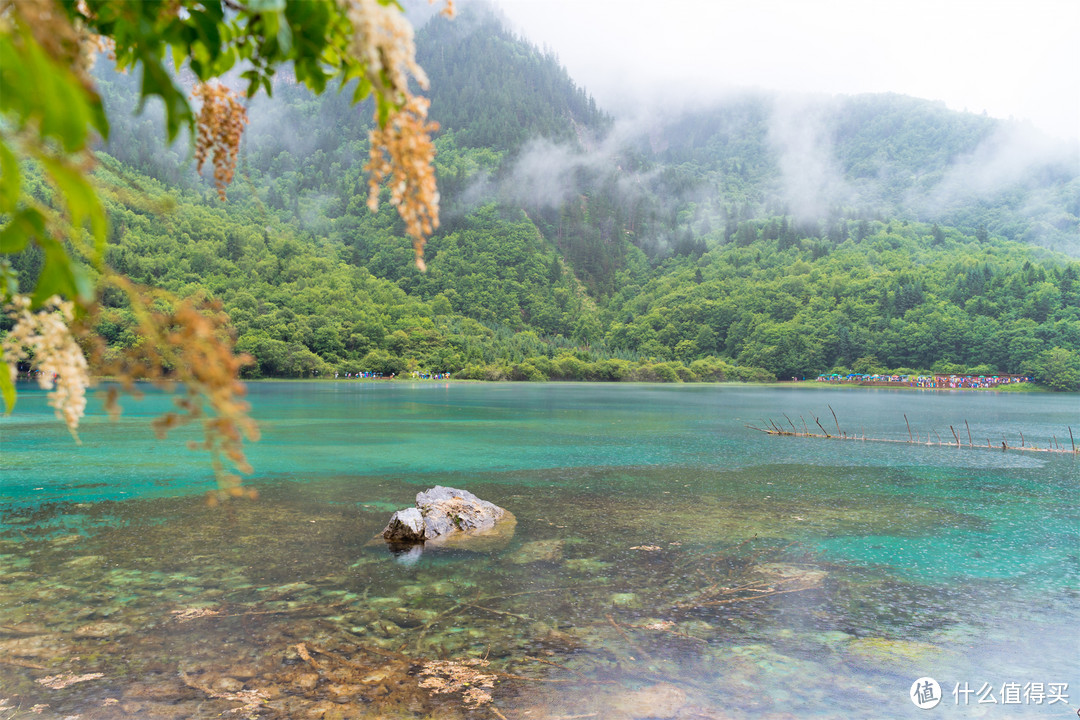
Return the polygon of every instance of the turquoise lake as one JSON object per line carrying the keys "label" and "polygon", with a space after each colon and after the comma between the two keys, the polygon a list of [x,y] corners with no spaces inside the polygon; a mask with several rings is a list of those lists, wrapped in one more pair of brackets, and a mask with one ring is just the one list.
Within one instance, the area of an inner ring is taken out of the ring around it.
{"label": "turquoise lake", "polygon": [[[1080,402],[1076,395],[732,385],[327,382],[251,384],[248,392],[263,438],[247,449],[259,498],[208,508],[202,496],[215,486],[207,457],[186,447],[191,428],[157,441],[148,420],[172,407],[169,397],[151,391],[113,422],[93,400],[76,445],[35,386],[21,385],[17,411],[0,425],[0,718],[507,718],[511,720],[690,718],[1074,717],[1080,705],[1080,458],[1070,453],[1002,451],[1001,445],[1070,448],[1069,429],[1080,433]],[[396,557],[377,536],[393,510],[410,506],[416,493],[437,484],[463,488],[510,510],[518,520],[513,537],[498,548],[441,550]],[[894,441],[889,443],[770,436],[746,427],[787,421]],[[941,704],[922,711],[908,695],[917,678],[937,681]]]}

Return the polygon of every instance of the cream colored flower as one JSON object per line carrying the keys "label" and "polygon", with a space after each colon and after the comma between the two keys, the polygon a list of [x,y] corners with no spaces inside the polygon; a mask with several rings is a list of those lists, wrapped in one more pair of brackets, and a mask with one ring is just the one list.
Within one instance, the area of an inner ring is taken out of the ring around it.
{"label": "cream colored flower", "polygon": [[50,390],[48,404],[53,407],[58,418],[64,421],[77,440],[77,429],[86,407],[86,389],[89,384],[88,367],[84,354],[74,339],[69,326],[74,318],[74,304],[55,296],[46,301],[41,309],[35,312],[30,311],[30,298],[24,295],[16,295],[5,309],[7,315],[15,320],[15,324],[3,341],[4,356],[13,379],[17,373],[18,361],[30,358],[32,368],[38,371],[38,383],[43,389]]}
{"label": "cream colored flower", "polygon": [[427,76],[415,60],[415,45],[412,27],[403,14],[396,6],[382,4],[375,0],[338,0],[353,28],[352,55],[365,65],[367,78],[378,93],[391,102],[400,103],[408,93],[408,76],[412,75],[421,87],[426,89],[428,85]]}
{"label": "cream colored flower", "polygon": [[[380,104],[398,108],[370,133],[370,155],[366,170],[370,173],[368,205],[372,212],[377,211],[380,185],[385,181],[390,189],[390,201],[398,210],[413,241],[418,269],[424,271],[423,248],[426,240],[438,225],[439,201],[434,172],[434,146],[429,135],[439,128],[437,124],[427,120],[428,101],[411,93],[409,86],[410,75],[423,89],[428,87],[428,78],[416,61],[413,29],[401,11],[394,5],[384,5],[376,0],[338,0],[353,28],[351,54],[364,65],[366,77],[379,97]],[[453,5],[449,1],[442,12],[453,15]]]}

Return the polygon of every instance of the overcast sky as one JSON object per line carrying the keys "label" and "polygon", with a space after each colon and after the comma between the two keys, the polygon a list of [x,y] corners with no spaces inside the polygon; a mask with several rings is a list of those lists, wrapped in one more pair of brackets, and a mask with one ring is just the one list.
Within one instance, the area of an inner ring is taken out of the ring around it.
{"label": "overcast sky", "polygon": [[621,113],[644,101],[649,104],[681,98],[708,100],[726,90],[751,87],[824,93],[896,92],[945,102],[949,107],[1004,118],[1027,119],[1045,131],[1062,138],[1080,139],[1080,0],[648,0],[495,0],[516,30],[537,45],[553,49],[574,79],[608,109]]}

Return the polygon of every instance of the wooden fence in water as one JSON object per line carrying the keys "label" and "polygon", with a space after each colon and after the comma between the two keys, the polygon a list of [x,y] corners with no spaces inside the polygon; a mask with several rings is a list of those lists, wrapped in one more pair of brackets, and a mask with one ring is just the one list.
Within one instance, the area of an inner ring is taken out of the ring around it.
{"label": "wooden fence in water", "polygon": [[[949,425],[954,441],[950,442],[944,440],[936,430],[928,430],[924,438],[919,430],[913,431],[906,415],[903,415],[909,436],[908,440],[889,438],[867,437],[864,428],[861,432],[852,434],[842,430],[835,411],[828,404],[836,429],[836,434],[830,433],[821,423],[820,418],[811,415],[820,433],[811,431],[802,415],[799,416],[804,429],[800,432],[787,413],[782,413],[790,430],[782,423],[778,424],[771,419],[761,419],[763,427],[747,424],[748,428],[765,433],[770,435],[883,443],[913,444],[961,448],[986,449],[1006,451],[1040,452],[1061,453],[1079,455],[1071,426],[1066,426],[1069,434],[1070,447],[1064,447],[1058,440],[1057,436],[1052,434],[1045,446],[1041,447],[1025,438],[1023,432],[1019,432],[1020,445],[1011,444],[1003,432],[1000,444],[987,437],[985,446],[974,442],[968,420],[964,420],[968,443],[963,443],[961,437],[953,426]],[[932,431],[937,440],[929,437]]]}

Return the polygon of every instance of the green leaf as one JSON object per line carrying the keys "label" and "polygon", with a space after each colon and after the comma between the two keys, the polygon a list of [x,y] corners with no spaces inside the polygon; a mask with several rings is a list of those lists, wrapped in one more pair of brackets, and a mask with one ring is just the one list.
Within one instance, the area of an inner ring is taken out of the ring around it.
{"label": "green leaf", "polygon": [[291,28],[287,22],[282,22],[276,35],[281,54],[286,56],[291,52],[293,43],[293,36]]}
{"label": "green leaf", "polygon": [[6,414],[10,415],[14,408],[17,396],[16,390],[6,363],[3,358],[3,349],[0,345],[0,394],[2,396]]}
{"label": "green leaf", "polygon": [[206,48],[207,55],[210,59],[216,58],[219,53],[221,44],[221,35],[216,21],[204,12],[193,12],[190,17],[192,23],[202,43]]}
{"label": "green leaf", "polygon": [[107,231],[107,221],[104,208],[96,192],[83,174],[62,161],[52,158],[42,158],[42,163],[64,198],[68,208],[72,223],[76,229],[81,228],[83,221],[88,219],[98,252],[103,254]]}
{"label": "green leaf", "polygon": [[40,47],[29,32],[15,30],[20,34],[21,47],[16,49],[8,32],[0,33],[0,87],[4,88],[0,96],[0,109],[12,111],[17,114],[21,125],[37,121],[40,134],[58,140],[66,152],[77,152],[85,147],[88,123],[97,124],[100,118],[96,116],[91,107],[98,99],[86,89],[69,69],[53,61]]}
{"label": "green leaf", "polygon": [[190,129],[194,130],[194,116],[184,93],[177,89],[158,57],[146,49],[140,49],[139,58],[143,65],[142,84],[140,91],[140,104],[137,111],[141,113],[147,98],[154,95],[160,96],[165,103],[167,138],[170,143],[175,140],[182,125],[187,125]]}
{"label": "green leaf", "polygon": [[5,258],[0,258],[0,298],[7,299],[19,292],[19,287],[18,276],[12,268],[10,262]]}
{"label": "green leaf", "polygon": [[353,95],[353,103],[356,104],[368,97],[368,96],[372,91],[372,83],[364,77],[360,77]]}
{"label": "green leaf", "polygon": [[252,13],[279,12],[285,10],[286,6],[285,0],[249,0],[247,7]]}
{"label": "green leaf", "polygon": [[32,237],[41,237],[45,236],[44,217],[35,209],[31,208],[22,210],[13,216],[10,221],[0,232],[0,253],[12,254],[22,252]]}
{"label": "green leaf", "polygon": [[17,158],[7,145],[0,140],[0,212],[9,213],[15,210],[21,190],[21,176]]}
{"label": "green leaf", "polygon": [[31,301],[32,307],[39,307],[52,296],[57,295],[73,299],[78,298],[83,299],[80,294],[80,283],[76,277],[75,267],[72,260],[58,243],[53,242],[45,245],[45,259]]}

